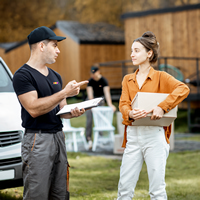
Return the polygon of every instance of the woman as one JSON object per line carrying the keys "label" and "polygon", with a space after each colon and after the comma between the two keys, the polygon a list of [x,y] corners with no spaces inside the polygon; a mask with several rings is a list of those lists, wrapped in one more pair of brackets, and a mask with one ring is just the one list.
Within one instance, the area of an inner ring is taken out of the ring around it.
{"label": "woman", "polygon": [[[149,193],[152,200],[163,200],[167,199],[167,196],[165,188],[165,172],[166,162],[169,152],[169,139],[171,132],[171,126],[167,127],[151,126],[132,126],[132,122],[145,117],[150,112],[152,112],[151,120],[157,120],[162,118],[163,114],[168,112],[186,98],[189,93],[189,88],[183,83],[177,80],[166,72],[157,71],[152,68],[151,64],[156,62],[158,57],[159,43],[158,43],[154,34],[148,31],[143,34],[142,37],[135,39],[130,50],[132,51],[131,56],[133,64],[139,66],[135,73],[126,75],[123,80],[122,85],[122,94],[120,99],[119,108],[123,116],[123,123],[125,126],[124,141],[122,146],[125,147],[120,172],[120,178],[118,186],[118,200],[131,200],[134,195],[134,192],[144,160],[146,162],[149,181]],[[132,110],[131,103],[137,92],[168,93],[169,93],[168,97],[151,111],[141,110],[138,107]]]}

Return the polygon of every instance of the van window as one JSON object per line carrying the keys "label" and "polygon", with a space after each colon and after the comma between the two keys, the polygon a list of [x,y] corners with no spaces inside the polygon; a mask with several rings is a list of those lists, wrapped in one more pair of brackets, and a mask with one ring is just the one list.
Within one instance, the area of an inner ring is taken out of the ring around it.
{"label": "van window", "polygon": [[4,67],[0,61],[0,92],[14,92],[14,90],[12,85],[12,81],[9,75]]}

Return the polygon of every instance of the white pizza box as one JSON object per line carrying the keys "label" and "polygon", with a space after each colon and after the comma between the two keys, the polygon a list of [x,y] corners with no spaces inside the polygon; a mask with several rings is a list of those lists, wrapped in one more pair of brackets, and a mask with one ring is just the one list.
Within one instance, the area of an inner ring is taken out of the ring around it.
{"label": "white pizza box", "polygon": [[[142,92],[138,92],[133,100],[131,104],[133,110],[133,108],[136,108],[143,109],[147,111],[149,111],[166,99],[169,94],[163,93],[154,93]],[[141,126],[169,126],[177,117],[177,105],[176,107],[172,109],[167,113],[165,113],[161,119],[157,120],[151,120],[152,113],[148,113],[147,117],[137,120],[136,119],[133,123],[132,121],[132,125]]]}
{"label": "white pizza box", "polygon": [[121,147],[123,142],[124,135],[118,134],[115,135],[114,146],[113,153],[116,154],[123,154],[124,150],[125,149]]}

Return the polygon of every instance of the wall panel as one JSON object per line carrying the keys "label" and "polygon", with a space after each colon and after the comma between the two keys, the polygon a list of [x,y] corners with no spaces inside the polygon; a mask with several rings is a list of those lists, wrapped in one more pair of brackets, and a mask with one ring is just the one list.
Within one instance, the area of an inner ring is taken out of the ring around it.
{"label": "wall panel", "polygon": [[[96,45],[82,44],[80,47],[80,66],[81,76],[82,80],[88,80],[90,77],[90,67],[96,63],[99,63],[112,61],[123,60],[125,59],[125,53],[124,45]],[[105,76],[108,80],[111,88],[117,88],[121,87],[122,73],[121,68],[115,67],[101,67],[100,69],[103,76]]]}
{"label": "wall panel", "polygon": [[[196,9],[194,10],[190,10],[175,12],[170,12],[137,17],[125,19],[125,27],[126,59],[130,59],[130,48],[132,43],[135,38],[139,37],[146,31],[150,30],[155,34],[160,45],[160,56],[173,57],[200,57],[200,9]],[[181,70],[185,78],[189,77],[191,74],[195,73],[196,67],[196,61],[178,60],[169,60],[169,64],[175,66]]]}

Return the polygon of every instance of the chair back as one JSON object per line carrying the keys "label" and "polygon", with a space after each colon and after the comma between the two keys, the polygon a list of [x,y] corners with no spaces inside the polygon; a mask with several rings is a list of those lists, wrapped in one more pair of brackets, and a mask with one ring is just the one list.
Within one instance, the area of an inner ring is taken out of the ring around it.
{"label": "chair back", "polygon": [[85,132],[85,128],[83,127],[72,127],[71,124],[70,119],[62,119],[63,127],[63,131],[65,135],[65,143],[68,151],[72,151],[76,152],[78,151],[80,147],[80,143],[84,143],[83,144],[86,151],[88,148],[84,132]]}
{"label": "chair back", "polygon": [[113,117],[113,109],[111,107],[107,106],[101,106],[93,108],[92,109],[93,116],[94,122],[94,126],[97,127],[102,127],[100,128],[107,127],[112,127]]}
{"label": "chair back", "polygon": [[63,129],[67,129],[65,130],[70,129],[72,128],[71,124],[70,119],[66,119],[62,118],[63,128]]}

